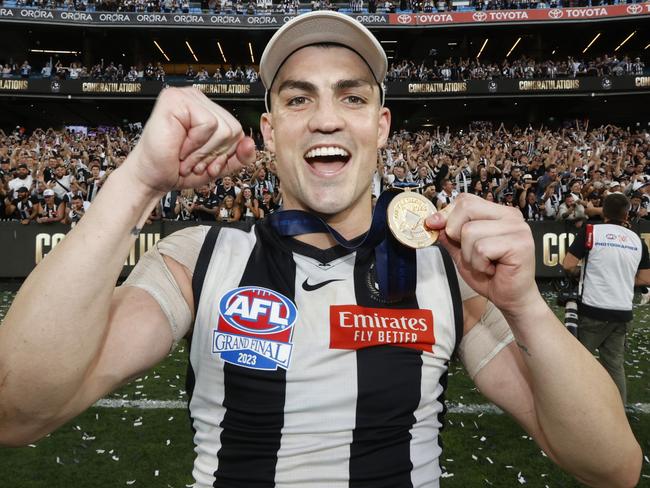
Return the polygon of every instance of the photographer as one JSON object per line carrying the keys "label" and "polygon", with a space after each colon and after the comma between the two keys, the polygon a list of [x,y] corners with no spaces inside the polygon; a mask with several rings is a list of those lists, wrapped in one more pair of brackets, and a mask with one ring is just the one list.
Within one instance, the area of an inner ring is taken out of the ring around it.
{"label": "photographer", "polygon": [[626,227],[630,202],[623,194],[611,194],[605,198],[603,205],[604,223],[583,228],[578,234],[561,266],[571,275],[577,275],[579,261],[585,258],[581,276],[582,292],[578,301],[578,339],[591,352],[599,351],[599,360],[612,377],[618,388],[624,404],[626,400],[626,391],[624,365],[624,353],[625,337],[629,323],[633,317],[632,303],[635,285],[650,285],[650,261],[646,244],[638,235]]}

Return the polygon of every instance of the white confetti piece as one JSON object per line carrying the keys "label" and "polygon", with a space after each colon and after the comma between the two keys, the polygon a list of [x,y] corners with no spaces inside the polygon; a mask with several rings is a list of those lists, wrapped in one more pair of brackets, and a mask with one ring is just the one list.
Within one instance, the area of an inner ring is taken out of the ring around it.
{"label": "white confetti piece", "polygon": [[174,416],[172,416],[168,418],[168,421],[172,421],[174,418]]}
{"label": "white confetti piece", "polygon": [[119,457],[114,455],[110,458],[113,460],[117,462],[118,460],[119,462]]}
{"label": "white confetti piece", "polygon": [[511,469],[514,467],[510,465],[506,465],[505,468],[507,469]]}
{"label": "white confetti piece", "polygon": [[142,426],[143,423],[141,422],[134,422],[133,425],[135,427]]}
{"label": "white confetti piece", "polygon": [[477,461],[478,459],[478,457],[476,455],[472,454],[471,456],[473,460]]}
{"label": "white confetti piece", "polygon": [[56,463],[59,464],[64,464],[61,461],[59,456],[57,456],[56,459]]}
{"label": "white confetti piece", "polygon": [[479,439],[481,442],[485,442],[486,438],[485,436],[481,436],[481,438]]}
{"label": "white confetti piece", "polygon": [[105,452],[106,451],[102,449],[98,449],[95,451],[99,454],[104,454]]}
{"label": "white confetti piece", "polygon": [[526,480],[525,479],[521,473],[520,471],[517,475],[517,481],[521,484],[526,484]]}
{"label": "white confetti piece", "polygon": [[127,483],[125,484],[129,485],[133,485],[136,481],[137,480],[129,480],[125,482]]}
{"label": "white confetti piece", "polygon": [[484,479],[485,483],[489,485],[494,486],[493,483],[491,483],[488,479]]}
{"label": "white confetti piece", "polygon": [[545,453],[544,451],[540,451],[543,457],[548,457]]}
{"label": "white confetti piece", "polygon": [[29,444],[28,447],[32,448],[36,448],[37,446],[33,444]]}
{"label": "white confetti piece", "polygon": [[154,476],[157,477],[159,476],[159,470],[155,470],[154,472]]}
{"label": "white confetti piece", "polygon": [[494,464],[490,457],[486,457],[486,459],[490,464]]}
{"label": "white confetti piece", "polygon": [[454,459],[450,458],[446,458],[448,459],[445,459],[445,461],[450,462],[454,462]]}
{"label": "white confetti piece", "polygon": [[441,475],[442,478],[449,478],[454,476],[454,474],[452,473],[447,472],[443,472]]}
{"label": "white confetti piece", "polygon": [[166,445],[168,446],[172,443],[171,442],[168,438],[166,441]]}

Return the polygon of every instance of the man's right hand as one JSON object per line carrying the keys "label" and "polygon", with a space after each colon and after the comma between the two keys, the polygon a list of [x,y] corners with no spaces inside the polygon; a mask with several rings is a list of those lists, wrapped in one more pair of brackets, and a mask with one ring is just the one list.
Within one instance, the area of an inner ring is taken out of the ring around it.
{"label": "man's right hand", "polygon": [[172,189],[195,188],[225,174],[229,174],[254,161],[255,155],[255,145],[253,140],[245,135],[239,122],[227,111],[211,101],[196,88],[166,88],[160,94],[153,111],[143,130],[142,136],[124,164],[140,182],[152,191],[166,192]]}

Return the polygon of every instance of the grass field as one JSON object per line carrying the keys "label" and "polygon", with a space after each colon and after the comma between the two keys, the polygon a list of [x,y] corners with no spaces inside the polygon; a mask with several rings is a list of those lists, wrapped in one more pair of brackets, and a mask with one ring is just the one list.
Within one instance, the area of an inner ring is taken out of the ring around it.
{"label": "grass field", "polygon": [[[191,467],[194,456],[188,415],[184,409],[98,408],[94,407],[33,446],[17,449],[0,449],[0,488],[122,487],[127,486],[181,488],[192,484]],[[441,485],[446,488],[491,486],[502,487],[575,487],[580,486],[554,466],[529,437],[507,416],[488,413],[450,413],[442,436],[445,448],[441,462],[445,472]],[[129,400],[187,400],[184,389],[187,351],[184,343],[162,363],[108,398]],[[634,326],[629,336],[627,358],[628,394],[630,403],[650,403],[650,306],[636,306]],[[488,403],[474,387],[459,364],[453,363],[450,370],[451,378],[447,397],[449,406],[483,405]],[[646,455],[640,487],[650,487],[650,414],[632,411],[627,415]],[[0,292],[0,318],[4,317],[14,294],[10,292]],[[553,295],[547,294],[548,303],[553,303]]]}

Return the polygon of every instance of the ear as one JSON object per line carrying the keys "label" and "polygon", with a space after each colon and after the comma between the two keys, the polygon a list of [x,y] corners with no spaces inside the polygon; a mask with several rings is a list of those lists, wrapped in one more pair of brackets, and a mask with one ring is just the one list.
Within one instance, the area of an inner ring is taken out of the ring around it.
{"label": "ear", "polygon": [[386,145],[390,130],[391,118],[391,113],[389,109],[385,107],[381,107],[380,109],[378,125],[378,134],[377,147],[380,148],[384,147]]}
{"label": "ear", "polygon": [[270,152],[275,153],[274,132],[273,133],[272,117],[271,113],[266,112],[261,115],[260,126],[262,134],[265,144],[265,146]]}

